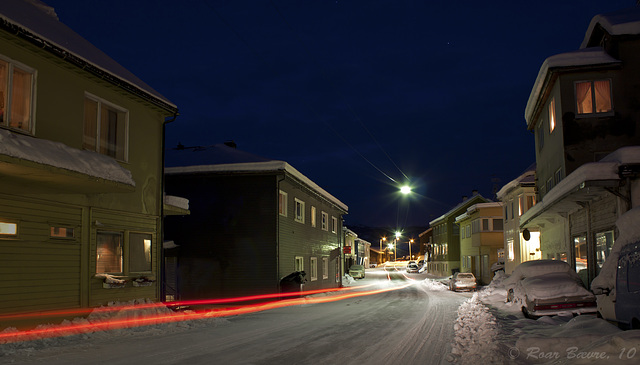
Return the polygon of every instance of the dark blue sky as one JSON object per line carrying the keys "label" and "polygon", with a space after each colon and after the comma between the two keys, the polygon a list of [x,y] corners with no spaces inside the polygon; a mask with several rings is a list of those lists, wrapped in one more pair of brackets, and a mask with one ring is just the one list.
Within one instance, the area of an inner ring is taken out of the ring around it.
{"label": "dark blue sky", "polygon": [[[350,207],[345,224],[379,226],[427,225],[476,189],[487,198],[534,162],[533,135],[526,130],[524,108],[541,64],[551,55],[578,49],[593,15],[635,6],[635,0],[505,1],[300,0],[210,1],[119,0],[109,1],[45,0],[65,23],[176,104],[182,114],[167,129],[167,146],[210,145],[234,139],[240,149],[270,158],[284,160]],[[416,193],[400,198],[395,183],[403,183],[407,175]]]}

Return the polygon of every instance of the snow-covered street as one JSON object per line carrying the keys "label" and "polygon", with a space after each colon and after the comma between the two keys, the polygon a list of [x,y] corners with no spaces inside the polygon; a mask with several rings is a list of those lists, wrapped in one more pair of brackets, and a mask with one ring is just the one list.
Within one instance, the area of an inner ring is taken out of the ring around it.
{"label": "snow-covered street", "polygon": [[[342,295],[337,293],[311,295],[291,306],[226,317],[211,317],[125,329],[101,330],[67,336],[0,344],[0,362],[14,364],[212,364],[325,364],[330,363],[363,364],[518,364],[567,363],[629,364],[636,363],[640,344],[640,331],[622,331],[594,315],[543,317],[537,320],[525,319],[520,310],[505,302],[505,292],[501,282],[505,275],[499,274],[490,285],[473,292],[452,292],[447,289],[442,278],[433,278],[426,274],[408,274],[402,269],[367,269],[366,279],[356,281],[346,276],[346,286],[353,288],[346,299],[324,302]],[[119,317],[138,318],[142,315],[123,310]],[[88,318],[96,324],[99,318]]]}

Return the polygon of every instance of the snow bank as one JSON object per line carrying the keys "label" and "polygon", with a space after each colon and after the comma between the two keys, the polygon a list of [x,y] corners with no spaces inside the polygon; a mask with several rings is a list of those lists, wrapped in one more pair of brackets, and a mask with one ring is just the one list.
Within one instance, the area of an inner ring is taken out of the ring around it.
{"label": "snow bank", "polygon": [[443,291],[448,290],[448,288],[443,282],[427,278],[422,281],[422,286],[426,288],[427,290],[432,291]]}
{"label": "snow bank", "polygon": [[450,362],[462,364],[472,364],[477,365],[478,363],[493,364],[503,363],[503,357],[499,351],[497,337],[499,333],[497,321],[486,306],[482,304],[476,292],[472,298],[463,303],[458,309],[458,317],[454,325],[455,335],[450,357],[446,360]]}

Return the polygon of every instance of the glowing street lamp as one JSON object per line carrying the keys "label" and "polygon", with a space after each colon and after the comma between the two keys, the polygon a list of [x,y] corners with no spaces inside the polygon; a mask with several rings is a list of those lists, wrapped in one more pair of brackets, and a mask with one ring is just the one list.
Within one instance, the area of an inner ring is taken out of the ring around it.
{"label": "glowing street lamp", "polygon": [[404,195],[407,195],[411,193],[411,187],[407,185],[405,185],[400,188],[400,192]]}

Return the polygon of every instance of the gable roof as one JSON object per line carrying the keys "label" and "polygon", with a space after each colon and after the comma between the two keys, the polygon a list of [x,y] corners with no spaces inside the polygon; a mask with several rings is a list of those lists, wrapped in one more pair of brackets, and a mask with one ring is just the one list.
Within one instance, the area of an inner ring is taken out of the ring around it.
{"label": "gable roof", "polygon": [[455,218],[454,213],[464,208],[466,211],[466,208],[479,202],[491,202],[491,200],[485,198],[479,194],[475,194],[470,198],[461,202],[447,212],[441,216],[429,222],[430,226],[432,226],[436,223],[449,217]]}
{"label": "gable roof", "polygon": [[170,149],[165,152],[165,174],[170,175],[205,173],[218,173],[222,174],[235,173],[262,173],[285,172],[292,176],[346,212],[349,207],[330,194],[290,165],[286,161],[273,160],[256,155],[222,144],[214,145],[184,148],[178,148]]}
{"label": "gable roof", "polygon": [[519,186],[528,186],[526,185],[535,186],[536,163],[532,163],[520,176],[506,184],[497,192],[496,196],[500,199],[504,198],[504,196],[512,190]]}
{"label": "gable roof", "polygon": [[178,107],[92,44],[59,21],[54,9],[39,0],[1,0],[0,5],[0,28],[13,34],[48,51],[54,55],[98,76],[103,79],[145,99],[173,113],[177,112]]}
{"label": "gable roof", "polygon": [[631,8],[624,9],[617,11],[604,14],[600,14],[593,17],[589,25],[580,48],[587,48],[589,43],[594,35],[598,33],[598,28],[600,27],[608,33],[615,36],[626,35],[636,35],[640,34],[640,7],[636,6]]}

